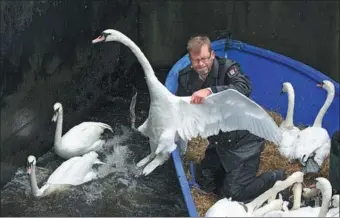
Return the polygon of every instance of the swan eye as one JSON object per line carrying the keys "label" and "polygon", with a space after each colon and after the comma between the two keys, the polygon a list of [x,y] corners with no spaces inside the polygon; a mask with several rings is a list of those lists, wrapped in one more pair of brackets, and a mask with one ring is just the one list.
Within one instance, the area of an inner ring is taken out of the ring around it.
{"label": "swan eye", "polygon": [[110,33],[102,32],[101,35],[101,37],[104,37],[106,39],[108,35],[112,34]]}

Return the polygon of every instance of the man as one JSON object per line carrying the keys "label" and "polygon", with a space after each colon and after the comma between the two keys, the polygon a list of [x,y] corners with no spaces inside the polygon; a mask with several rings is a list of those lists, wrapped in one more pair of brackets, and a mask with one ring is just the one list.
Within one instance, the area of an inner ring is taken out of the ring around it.
{"label": "man", "polygon": [[[233,200],[247,202],[253,199],[268,189],[272,187],[277,180],[283,180],[285,177],[284,170],[280,170],[272,172],[267,172],[257,177],[256,175],[260,161],[260,155],[264,148],[264,139],[254,135],[245,130],[239,130],[225,133],[221,132],[216,136],[212,136],[208,138],[210,144],[206,151],[204,160],[196,167],[196,178],[202,190],[209,192],[213,192],[217,194],[221,197],[232,197]],[[178,87],[176,95],[181,96],[191,96],[191,103],[196,104],[201,104],[208,95],[228,89],[234,89],[249,97],[251,92],[251,84],[249,78],[243,74],[238,63],[229,59],[217,57],[211,49],[211,43],[208,37],[204,36],[196,36],[191,38],[188,42],[187,48],[191,64],[179,72]]]}

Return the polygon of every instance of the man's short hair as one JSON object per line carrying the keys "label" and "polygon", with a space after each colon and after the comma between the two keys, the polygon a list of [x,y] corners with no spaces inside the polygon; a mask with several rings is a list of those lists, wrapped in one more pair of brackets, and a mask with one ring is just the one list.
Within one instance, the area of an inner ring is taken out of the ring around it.
{"label": "man's short hair", "polygon": [[210,39],[206,36],[200,35],[195,36],[191,37],[187,44],[187,49],[190,54],[191,51],[195,52],[199,52],[201,48],[203,45],[207,45],[210,52],[211,50],[211,43]]}

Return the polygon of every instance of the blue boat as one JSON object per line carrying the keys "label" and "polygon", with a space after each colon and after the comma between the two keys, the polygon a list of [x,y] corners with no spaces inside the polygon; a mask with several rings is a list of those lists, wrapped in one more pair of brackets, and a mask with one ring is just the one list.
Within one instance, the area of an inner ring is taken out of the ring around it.
{"label": "blue boat", "polygon": [[[252,93],[250,97],[267,110],[274,111],[285,117],[287,110],[288,100],[286,96],[280,96],[283,82],[289,82],[293,85],[295,92],[295,98],[294,121],[295,125],[300,125],[307,126],[312,125],[317,114],[325,101],[327,93],[324,89],[316,87],[316,84],[324,80],[328,80],[334,83],[335,87],[335,96],[333,101],[323,119],[323,126],[331,136],[337,130],[339,130],[339,83],[330,78],[317,70],[300,62],[274,52],[247,44],[243,42],[229,39],[221,39],[212,42],[212,48],[215,52],[217,56],[230,58],[238,62],[247,76],[249,76],[252,82]],[[186,204],[189,216],[197,217],[198,215],[190,190],[179,153],[178,147],[172,154],[173,159],[178,178]],[[165,84],[169,91],[173,93],[177,90],[178,82],[178,72],[190,63],[188,53],[178,60],[168,73]]]}

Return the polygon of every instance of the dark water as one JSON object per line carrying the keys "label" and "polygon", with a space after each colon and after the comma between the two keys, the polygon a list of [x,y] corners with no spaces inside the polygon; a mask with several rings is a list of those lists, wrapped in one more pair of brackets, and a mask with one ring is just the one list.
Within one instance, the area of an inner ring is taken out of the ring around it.
{"label": "dark water", "polygon": [[[99,101],[95,106],[89,116],[83,120],[100,121],[112,125],[115,130],[116,134],[107,144],[106,150],[100,153],[100,159],[107,164],[98,168],[99,179],[38,199],[32,196],[29,180],[24,167],[19,168],[15,176],[1,191],[1,216],[188,216],[171,157],[164,165],[157,168],[153,173],[146,177],[140,176],[141,170],[135,168],[136,163],[149,153],[149,147],[147,139],[139,134],[130,130],[129,115],[130,98],[111,98],[110,101]],[[61,164],[62,160],[58,157],[43,163],[38,162],[36,171],[39,188],[44,183],[55,168]],[[138,93],[136,108],[137,121],[136,126],[141,125],[147,115],[148,95]]]}

